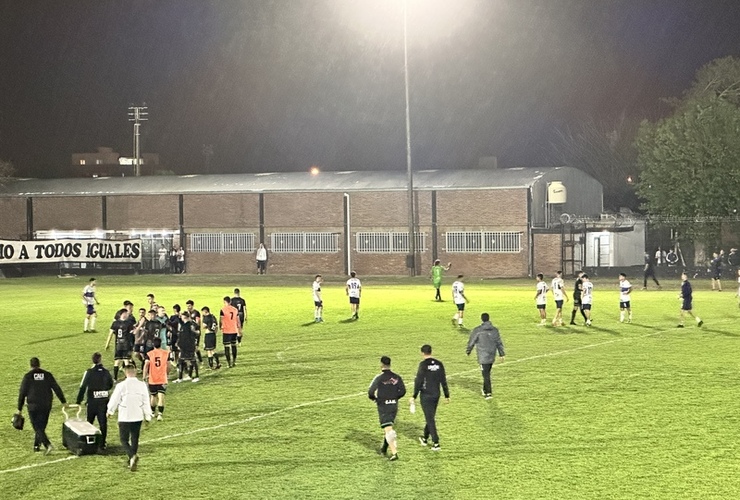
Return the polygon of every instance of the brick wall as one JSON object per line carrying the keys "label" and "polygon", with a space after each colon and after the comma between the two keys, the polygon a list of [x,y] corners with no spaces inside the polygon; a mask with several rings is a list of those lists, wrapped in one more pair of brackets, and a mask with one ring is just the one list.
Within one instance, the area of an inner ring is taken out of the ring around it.
{"label": "brick wall", "polygon": [[102,197],[38,197],[33,199],[34,230],[49,230],[53,229],[64,230],[93,230],[103,227],[102,216]]}
{"label": "brick wall", "polygon": [[183,208],[184,220],[186,228],[218,228],[234,230],[240,230],[246,227],[259,227],[259,194],[248,193],[244,194],[198,195],[183,195]]}
{"label": "brick wall", "polygon": [[318,227],[342,227],[344,218],[343,213],[343,193],[269,193],[264,195],[265,219],[265,225],[272,230],[283,230],[287,228]]}
{"label": "brick wall", "polygon": [[534,234],[534,267],[533,274],[541,273],[546,276],[551,276],[562,267],[561,254],[561,234]]}
{"label": "brick wall", "polygon": [[179,227],[179,201],[177,195],[158,195],[154,196],[107,196],[107,209],[108,229],[117,230],[140,229],[175,229]]}
{"label": "brick wall", "polygon": [[15,240],[26,236],[27,227],[26,206],[27,202],[26,198],[0,198],[0,213],[3,215],[0,218],[0,238]]}

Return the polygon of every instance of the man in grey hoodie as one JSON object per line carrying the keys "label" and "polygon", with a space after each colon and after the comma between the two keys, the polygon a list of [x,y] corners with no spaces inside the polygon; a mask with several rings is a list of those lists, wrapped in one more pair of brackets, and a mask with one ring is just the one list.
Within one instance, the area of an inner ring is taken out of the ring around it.
{"label": "man in grey hoodie", "polygon": [[482,324],[472,330],[465,353],[469,356],[475,346],[477,349],[477,357],[481,368],[483,379],[483,395],[487,400],[492,398],[491,370],[498,352],[503,363],[505,354],[503,343],[498,329],[491,324],[488,312],[481,315]]}

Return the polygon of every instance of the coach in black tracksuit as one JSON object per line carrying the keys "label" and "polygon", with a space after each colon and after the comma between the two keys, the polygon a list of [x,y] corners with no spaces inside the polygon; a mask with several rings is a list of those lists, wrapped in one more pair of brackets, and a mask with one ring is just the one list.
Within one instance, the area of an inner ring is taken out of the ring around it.
{"label": "coach in black tracksuit", "polygon": [[93,354],[92,359],[94,366],[86,371],[83,377],[78,394],[76,403],[79,405],[87,392],[87,421],[92,424],[97,417],[100,428],[102,440],[100,446],[102,450],[106,450],[107,426],[107,408],[110,392],[114,385],[113,378],[110,373],[102,364],[102,354],[97,352]]}
{"label": "coach in black tracksuit", "polygon": [[437,431],[435,418],[440,396],[440,387],[442,388],[446,402],[450,402],[450,396],[444,366],[440,361],[432,357],[432,347],[427,344],[421,347],[421,352],[424,359],[420,362],[416,376],[412,401],[416,399],[417,395],[421,394],[421,404],[426,422],[424,430],[424,436],[419,438],[420,444],[426,446],[431,435],[432,441],[432,451],[440,451],[439,439]]}
{"label": "coach in black tracksuit", "polygon": [[18,402],[18,414],[22,414],[23,403],[27,403],[30,422],[35,432],[34,451],[39,451],[42,443],[46,449],[46,454],[50,453],[53,448],[46,434],[46,429],[51,411],[54,393],[65,407],[67,406],[65,397],[60,387],[51,373],[40,368],[40,361],[36,356],[30,359],[31,370],[24,376],[20,388]]}

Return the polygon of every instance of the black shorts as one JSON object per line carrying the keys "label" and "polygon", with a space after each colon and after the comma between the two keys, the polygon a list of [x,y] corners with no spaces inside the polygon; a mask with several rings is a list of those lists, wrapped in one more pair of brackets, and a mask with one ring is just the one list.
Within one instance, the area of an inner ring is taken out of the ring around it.
{"label": "black shorts", "polygon": [[239,321],[239,325],[243,327],[244,325],[245,320],[245,316],[243,312],[239,312],[238,315]]}
{"label": "black shorts", "polygon": [[456,304],[457,310],[460,311],[464,311],[465,307],[465,303],[459,303],[461,304]]}
{"label": "black shorts", "polygon": [[683,302],[681,309],[685,311],[691,311],[692,309],[692,299],[684,299]]}
{"label": "black shorts", "polygon": [[86,313],[87,315],[91,315],[96,314],[96,311],[94,305],[86,305]]}
{"label": "black shorts", "polygon": [[538,304],[536,305],[537,309],[542,310],[546,309],[546,304]]}
{"label": "black shorts", "polygon": [[592,304],[588,303],[589,304],[581,304],[581,309],[584,310],[591,310]]}
{"label": "black shorts", "polygon": [[116,360],[127,360],[131,358],[131,350],[129,349],[120,349],[116,348],[114,356],[115,361]]}
{"label": "black shorts", "polygon": [[555,300],[556,308],[558,309],[562,309],[563,303],[565,301],[561,300]]}
{"label": "black shorts", "polygon": [[574,296],[573,300],[573,304],[574,308],[582,306],[581,305],[581,299],[580,297],[576,297]]}
{"label": "black shorts", "polygon": [[235,333],[223,333],[222,338],[223,345],[226,347],[227,346],[236,345],[237,343],[237,334]]}
{"label": "black shorts", "polygon": [[168,384],[149,384],[148,388],[149,392],[149,394],[153,396],[159,393],[164,394],[166,393],[167,385]]}
{"label": "black shorts", "polygon": [[315,308],[316,307],[323,307],[323,301],[314,301]]}
{"label": "black shorts", "polygon": [[145,344],[135,344],[134,347],[133,352],[138,353],[142,353],[146,352],[145,349]]}
{"label": "black shorts", "polygon": [[349,299],[349,303],[352,304],[359,304],[360,302],[360,298],[358,297],[350,297]]}
{"label": "black shorts", "polygon": [[180,354],[180,358],[179,356],[180,361],[194,361],[195,359],[195,352],[193,351],[182,351]]}
{"label": "black shorts", "polygon": [[620,309],[629,309],[631,308],[630,303],[630,301],[620,301]]}
{"label": "black shorts", "polygon": [[713,280],[721,280],[721,272],[715,272],[713,278]]}
{"label": "black shorts", "polygon": [[216,348],[216,334],[214,333],[206,333],[204,338],[205,348],[207,350],[215,350]]}
{"label": "black shorts", "polygon": [[380,407],[379,405],[378,410],[380,426],[382,428],[394,425],[395,419],[396,418],[398,409],[397,406],[388,406]]}

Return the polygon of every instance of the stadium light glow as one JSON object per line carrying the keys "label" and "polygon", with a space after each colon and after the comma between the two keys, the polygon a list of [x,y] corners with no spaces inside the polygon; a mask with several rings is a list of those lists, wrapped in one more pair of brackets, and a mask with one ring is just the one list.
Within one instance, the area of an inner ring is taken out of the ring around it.
{"label": "stadium light glow", "polygon": [[310,169],[310,174],[315,176],[319,174],[320,173],[320,169],[316,166],[312,166]]}

